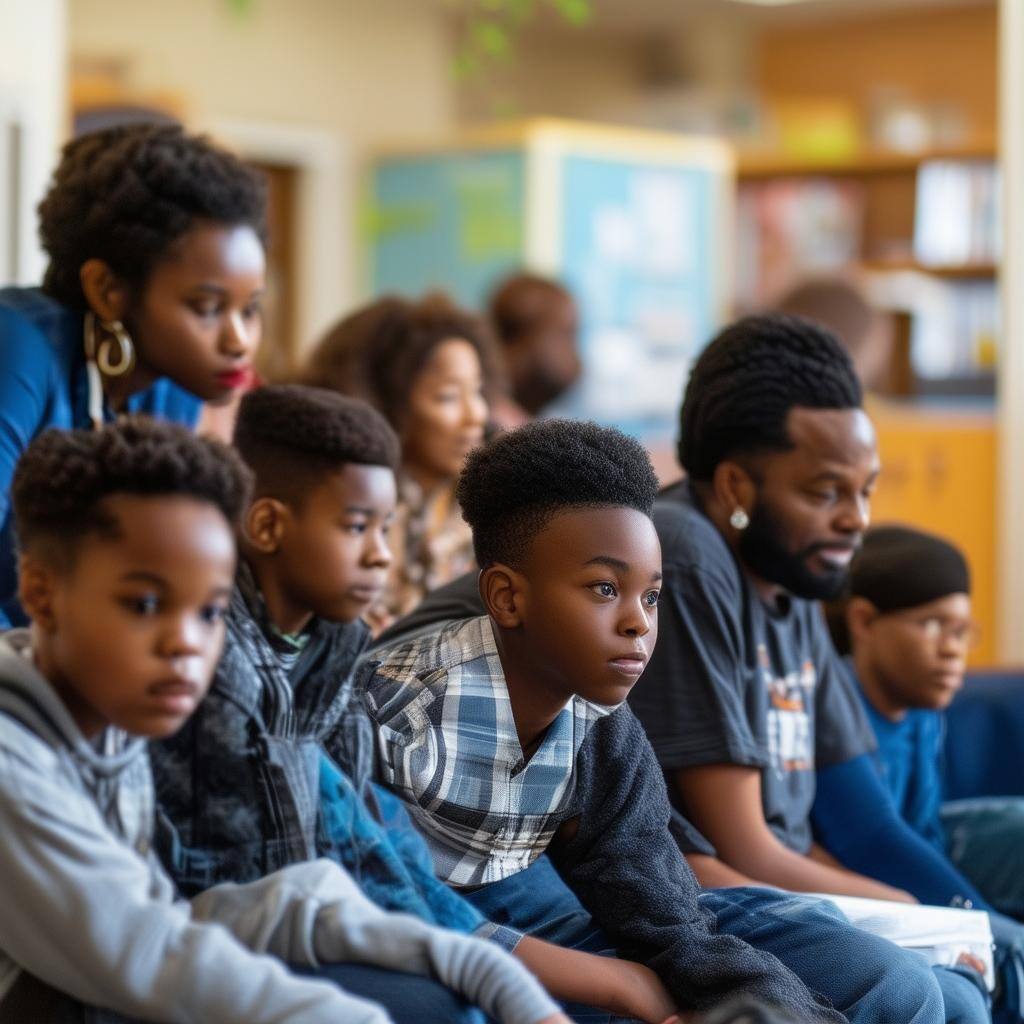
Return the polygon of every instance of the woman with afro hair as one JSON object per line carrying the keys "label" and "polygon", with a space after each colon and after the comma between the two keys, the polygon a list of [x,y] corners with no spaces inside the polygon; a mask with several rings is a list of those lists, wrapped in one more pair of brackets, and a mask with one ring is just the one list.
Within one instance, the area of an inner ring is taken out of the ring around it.
{"label": "woman with afro hair", "polygon": [[25,621],[16,599],[16,572],[9,490],[17,458],[35,436],[47,428],[97,427],[123,413],[143,413],[195,427],[202,403],[225,404],[248,384],[261,331],[260,304],[265,275],[265,186],[258,173],[204,138],[187,135],[179,126],[143,124],[105,129],[68,142],[38,211],[41,242],[50,260],[40,288],[0,288],[0,627]]}
{"label": "woman with afro hair", "polygon": [[360,397],[382,411],[402,441],[398,507],[390,545],[394,556],[385,598],[368,616],[377,631],[415,607],[426,593],[473,567],[471,534],[454,498],[454,485],[469,451],[482,442],[497,374],[497,350],[482,320],[452,303],[443,293],[432,293],[416,300],[387,295],[357,310],[337,323],[316,346],[306,369],[305,382]]}

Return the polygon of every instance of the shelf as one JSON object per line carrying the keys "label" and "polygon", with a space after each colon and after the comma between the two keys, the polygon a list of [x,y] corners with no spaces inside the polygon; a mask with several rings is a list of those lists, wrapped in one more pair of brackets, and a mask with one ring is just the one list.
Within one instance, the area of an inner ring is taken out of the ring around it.
{"label": "shelf", "polygon": [[915,153],[907,153],[896,151],[872,151],[833,160],[811,159],[800,159],[778,154],[750,152],[739,154],[737,175],[740,180],[753,180],[778,177],[841,176],[852,177],[877,174],[914,173],[922,162],[933,160],[993,160],[997,157],[994,144],[979,144],[970,146],[932,149]]}
{"label": "shelf", "polygon": [[861,261],[860,266],[863,270],[878,273],[901,272],[910,271],[948,279],[985,279],[996,278],[998,271],[998,265],[990,262],[983,262],[960,264],[932,264],[922,263],[911,258],[904,259],[869,259]]}

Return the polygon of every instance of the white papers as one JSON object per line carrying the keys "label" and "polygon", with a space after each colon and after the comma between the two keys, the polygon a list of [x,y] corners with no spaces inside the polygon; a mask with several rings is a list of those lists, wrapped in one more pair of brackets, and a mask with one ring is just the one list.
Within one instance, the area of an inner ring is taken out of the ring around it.
{"label": "white papers", "polygon": [[954,966],[962,953],[969,953],[985,963],[985,983],[991,992],[995,982],[992,948],[993,939],[988,914],[982,911],[901,903],[856,897],[814,894],[835,904],[853,925],[891,941],[900,947],[916,951],[934,965]]}

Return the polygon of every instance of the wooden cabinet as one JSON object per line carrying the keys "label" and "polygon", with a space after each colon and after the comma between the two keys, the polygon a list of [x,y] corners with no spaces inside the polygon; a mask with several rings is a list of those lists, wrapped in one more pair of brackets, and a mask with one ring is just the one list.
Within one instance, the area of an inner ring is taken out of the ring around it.
{"label": "wooden cabinet", "polygon": [[942,535],[958,544],[966,554],[972,571],[974,615],[982,628],[981,643],[970,658],[973,665],[996,664],[996,585],[997,563],[996,534],[997,437],[993,412],[969,412],[944,408],[935,410],[902,408],[892,403],[869,403],[869,409],[876,426],[883,469],[871,511],[874,524],[901,522]]}
{"label": "wooden cabinet", "polygon": [[739,162],[737,307],[744,310],[774,305],[794,285],[823,277],[854,278],[873,304],[893,315],[897,342],[892,349],[892,364],[873,385],[891,396],[993,394],[998,349],[999,319],[996,283],[998,250],[998,184],[992,143],[909,154],[873,152],[835,160],[799,160],[749,154]]}

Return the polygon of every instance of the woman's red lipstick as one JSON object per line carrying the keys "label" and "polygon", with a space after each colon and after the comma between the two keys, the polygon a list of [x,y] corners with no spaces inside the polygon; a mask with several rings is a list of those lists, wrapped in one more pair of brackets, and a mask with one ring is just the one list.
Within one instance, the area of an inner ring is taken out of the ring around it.
{"label": "woman's red lipstick", "polygon": [[231,389],[236,389],[241,388],[248,384],[252,376],[252,371],[248,368],[239,369],[225,372],[217,375],[218,382],[224,387]]}

